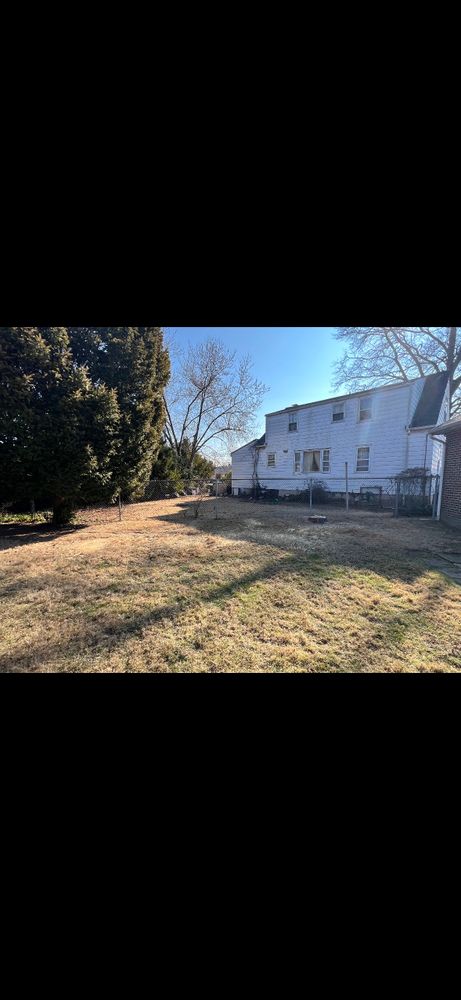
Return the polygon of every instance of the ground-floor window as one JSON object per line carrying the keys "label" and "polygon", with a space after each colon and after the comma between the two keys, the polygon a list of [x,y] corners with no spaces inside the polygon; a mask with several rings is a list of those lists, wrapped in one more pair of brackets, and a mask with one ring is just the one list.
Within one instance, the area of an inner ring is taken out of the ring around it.
{"label": "ground-floor window", "polygon": [[268,467],[272,467],[272,468],[276,466],[276,454],[274,453],[269,453],[268,456],[267,463]]}
{"label": "ground-floor window", "polygon": [[356,472],[369,472],[370,452],[370,447],[359,447],[357,450],[357,455]]}
{"label": "ground-floor window", "polygon": [[312,473],[320,471],[320,450],[310,450],[304,452],[303,465],[303,473]]}
{"label": "ground-floor window", "polygon": [[319,472],[328,473],[331,471],[330,458],[330,449],[316,450],[312,449],[304,452],[299,451],[295,451],[294,456],[294,472],[299,473],[301,472],[310,474]]}

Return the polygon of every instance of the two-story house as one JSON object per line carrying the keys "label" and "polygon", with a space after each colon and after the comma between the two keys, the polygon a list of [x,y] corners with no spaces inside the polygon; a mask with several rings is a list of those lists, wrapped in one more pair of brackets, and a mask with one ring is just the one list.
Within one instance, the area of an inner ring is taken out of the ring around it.
{"label": "two-story house", "polygon": [[434,425],[447,419],[449,415],[449,391],[447,373],[438,373],[399,384],[388,385],[366,391],[293,406],[265,415],[265,435],[232,452],[232,489],[234,495],[247,492],[257,482],[266,487],[272,487],[287,493],[305,489],[309,480],[321,481],[328,490],[341,491],[345,489],[345,462],[355,488],[396,475],[409,468],[425,468],[435,476],[439,471],[443,445],[429,437]]}

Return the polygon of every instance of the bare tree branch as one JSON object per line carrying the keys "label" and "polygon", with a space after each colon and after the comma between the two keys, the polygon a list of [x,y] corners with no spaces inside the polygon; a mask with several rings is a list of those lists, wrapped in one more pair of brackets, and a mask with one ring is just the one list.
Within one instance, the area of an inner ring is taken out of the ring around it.
{"label": "bare tree branch", "polygon": [[173,376],[166,394],[166,408],[169,433],[168,441],[175,453],[179,465],[185,460],[191,467],[195,457],[212,441],[230,450],[232,442],[253,431],[256,413],[268,388],[253,377],[251,357],[238,358],[235,352],[230,351],[218,340],[211,338],[205,342],[191,347],[177,359],[173,367]]}
{"label": "bare tree branch", "polygon": [[333,388],[354,392],[366,388],[375,388],[387,383],[401,383],[410,379],[444,371],[448,373],[451,386],[451,412],[457,412],[461,404],[461,328],[409,327],[350,327],[337,329],[337,339],[345,343],[346,349],[340,360],[335,364]]}

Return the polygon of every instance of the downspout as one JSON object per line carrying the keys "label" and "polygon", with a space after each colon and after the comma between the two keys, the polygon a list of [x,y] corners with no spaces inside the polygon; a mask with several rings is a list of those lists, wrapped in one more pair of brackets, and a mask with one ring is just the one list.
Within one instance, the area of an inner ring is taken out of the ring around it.
{"label": "downspout", "polygon": [[438,496],[436,516],[436,520],[440,520],[442,497],[442,493],[444,473],[446,453],[446,443],[447,445],[446,437],[444,439],[431,435],[432,439],[437,442],[442,444],[443,448],[443,454],[439,478],[439,492]]}
{"label": "downspout", "polygon": [[439,494],[438,498],[436,519],[439,521],[440,520],[442,499],[442,495],[444,475],[445,464],[446,454],[446,448],[447,442],[445,438],[445,442],[441,442],[443,445],[443,454],[440,473],[439,488]]}

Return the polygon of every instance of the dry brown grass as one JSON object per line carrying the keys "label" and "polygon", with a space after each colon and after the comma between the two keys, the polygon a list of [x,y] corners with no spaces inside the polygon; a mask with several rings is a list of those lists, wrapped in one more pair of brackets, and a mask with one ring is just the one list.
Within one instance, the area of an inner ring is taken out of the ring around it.
{"label": "dry brown grass", "polygon": [[256,671],[461,671],[461,587],[430,567],[430,552],[461,549],[455,533],[431,521],[395,519],[387,515],[329,510],[327,525],[311,525],[306,507],[255,505],[226,498],[218,502],[218,521],[214,515],[215,500],[204,503],[199,521],[192,518],[190,501],[168,501],[125,508],[123,523],[118,523],[116,511],[84,516],[88,526],[66,533],[35,532],[0,538],[0,671],[162,671]]}

